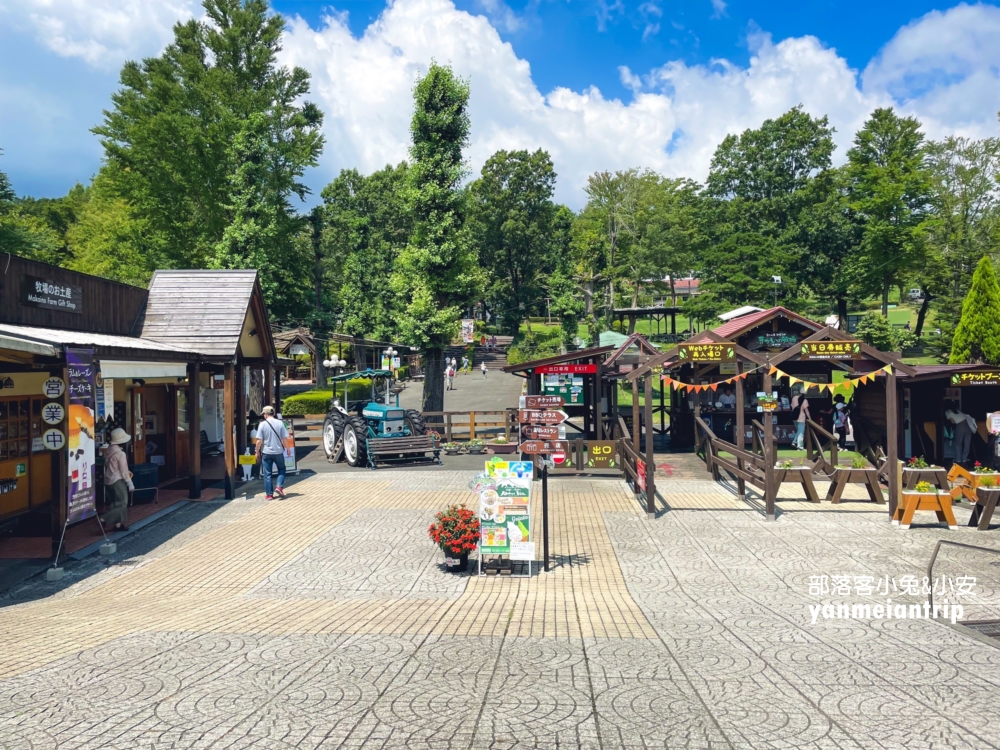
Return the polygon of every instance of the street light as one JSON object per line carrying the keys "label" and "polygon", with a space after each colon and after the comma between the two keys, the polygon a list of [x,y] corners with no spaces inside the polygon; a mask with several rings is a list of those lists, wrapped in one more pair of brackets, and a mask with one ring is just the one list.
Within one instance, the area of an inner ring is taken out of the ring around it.
{"label": "street light", "polygon": [[774,285],[774,307],[777,307],[777,294],[778,286],[783,283],[781,276],[777,275],[772,275],[772,281]]}

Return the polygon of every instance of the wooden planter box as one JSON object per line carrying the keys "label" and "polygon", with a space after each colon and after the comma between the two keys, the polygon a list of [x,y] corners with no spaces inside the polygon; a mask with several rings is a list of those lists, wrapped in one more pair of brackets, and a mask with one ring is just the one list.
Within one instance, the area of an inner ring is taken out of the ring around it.
{"label": "wooden planter box", "polygon": [[502,455],[515,454],[518,450],[518,444],[513,442],[503,444],[496,444],[492,443],[488,444],[488,451],[491,455],[495,454]]}
{"label": "wooden planter box", "polygon": [[801,484],[808,500],[815,503],[819,503],[820,499],[812,481],[813,469],[811,466],[795,466],[788,468],[775,466],[775,484],[777,489],[783,483],[790,482]]}
{"label": "wooden planter box", "polygon": [[950,485],[947,472],[943,467],[937,466],[930,466],[926,468],[903,468],[903,486],[905,490],[912,490],[919,481],[927,481],[941,490],[950,491]]}
{"label": "wooden planter box", "polygon": [[949,528],[954,529],[958,528],[952,509],[951,497],[949,493],[936,491],[929,492],[903,491],[902,496],[902,501],[897,508],[891,523],[899,525],[901,529],[909,529],[915,511],[919,510],[935,512],[939,521],[947,524]]}
{"label": "wooden planter box", "polygon": [[980,486],[976,490],[977,500],[970,518],[969,526],[978,526],[979,530],[984,531],[988,530],[995,509],[1000,498],[1000,487],[991,487],[989,488]]}
{"label": "wooden planter box", "polygon": [[882,504],[886,502],[878,483],[878,469],[871,468],[837,467],[831,477],[831,483],[828,489],[827,499],[836,504],[840,502],[844,490],[848,484],[861,484],[865,485],[871,501]]}

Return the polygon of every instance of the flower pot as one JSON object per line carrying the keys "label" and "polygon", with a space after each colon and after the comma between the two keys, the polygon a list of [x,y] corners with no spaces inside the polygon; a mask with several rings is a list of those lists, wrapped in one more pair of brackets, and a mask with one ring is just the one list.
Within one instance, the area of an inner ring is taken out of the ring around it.
{"label": "flower pot", "polygon": [[457,447],[453,448],[443,448],[446,455],[454,456],[460,454],[460,448]]}
{"label": "flower pot", "polygon": [[467,450],[469,454],[473,454],[476,455],[481,454],[485,452],[485,448],[484,444],[479,446],[468,446]]}
{"label": "flower pot", "polygon": [[492,454],[513,454],[517,452],[518,447],[517,443],[512,442],[508,443],[500,444],[493,443],[489,445],[489,452]]}
{"label": "flower pot", "polygon": [[448,571],[454,573],[463,573],[467,570],[469,557],[469,553],[455,553],[449,550],[445,550],[445,564]]}

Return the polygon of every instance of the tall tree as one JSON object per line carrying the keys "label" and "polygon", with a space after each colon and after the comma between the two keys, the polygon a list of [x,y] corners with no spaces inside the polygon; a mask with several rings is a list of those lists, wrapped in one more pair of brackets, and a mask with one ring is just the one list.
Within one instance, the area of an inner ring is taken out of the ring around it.
{"label": "tall tree", "polygon": [[961,318],[955,331],[949,363],[954,364],[1000,364],[1000,288],[990,258],[984,255],[979,262],[973,276],[969,292],[964,299]]}
{"label": "tall tree", "polygon": [[585,188],[589,201],[584,210],[603,226],[602,238],[606,283],[605,318],[609,325],[615,305],[615,281],[628,273],[622,266],[622,249],[635,233],[635,217],[640,189],[641,176],[637,168],[613,172],[602,171],[591,175]]}
{"label": "tall tree", "polygon": [[478,246],[480,263],[489,275],[488,298],[500,312],[500,323],[508,333],[517,334],[521,317],[530,317],[535,302],[539,299],[542,283],[541,274],[549,257],[555,205],[551,202],[556,176],[549,154],[540,149],[532,153],[525,151],[499,151],[488,159],[481,170],[481,177],[472,184],[470,192],[469,221],[472,236]]}
{"label": "tall tree", "polygon": [[[316,106],[302,99],[309,93],[309,74],[302,68],[285,69],[276,64],[284,22],[280,15],[272,13],[265,0],[204,0],[205,20],[194,19],[174,27],[174,40],[159,57],[127,62],[120,73],[121,89],[112,96],[113,108],[104,112],[104,123],[94,129],[104,147],[110,185],[144,223],[145,231],[160,236],[153,244],[163,255],[154,259],[155,267],[229,267],[254,263],[268,274],[287,265],[292,238],[301,226],[291,220],[290,197],[304,198],[308,191],[301,180],[305,169],[316,164],[323,145],[321,113]],[[281,283],[274,283],[267,290],[279,318],[293,300],[280,292]]]}
{"label": "tall tree", "polygon": [[856,134],[853,147],[848,151],[848,171],[852,209],[863,224],[861,251],[866,291],[881,294],[883,317],[888,315],[889,290],[903,273],[918,262],[923,250],[922,236],[918,228],[927,214],[930,201],[930,180],[924,165],[923,135],[920,131],[920,123],[913,117],[900,117],[890,108],[879,108],[874,111],[862,129]]}
{"label": "tall tree", "polygon": [[59,235],[44,219],[25,210],[23,202],[18,200],[6,173],[0,170],[0,252],[7,252],[50,263],[58,264],[64,258],[63,243]]}
{"label": "tall tree", "polygon": [[411,164],[409,174],[409,193],[413,224],[409,243],[400,254],[393,273],[393,289],[404,302],[398,314],[400,331],[405,341],[420,348],[424,356],[425,377],[422,407],[424,411],[443,411],[444,350],[458,331],[461,312],[474,298],[483,281],[466,231],[464,198],[459,189],[464,174],[463,151],[469,139],[469,83],[455,76],[449,67],[432,64],[426,75],[419,80],[414,89],[415,109],[411,124]]}

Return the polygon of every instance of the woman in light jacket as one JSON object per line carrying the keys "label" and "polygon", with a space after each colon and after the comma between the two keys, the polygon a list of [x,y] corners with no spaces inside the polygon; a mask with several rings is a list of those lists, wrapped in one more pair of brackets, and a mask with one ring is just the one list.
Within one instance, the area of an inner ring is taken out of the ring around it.
{"label": "woman in light jacket", "polygon": [[112,431],[109,448],[104,452],[104,484],[112,492],[108,510],[103,519],[107,531],[127,530],[127,514],[128,492],[134,489],[132,474],[128,468],[126,455],[121,446],[128,442],[132,437],[121,428],[116,428]]}

